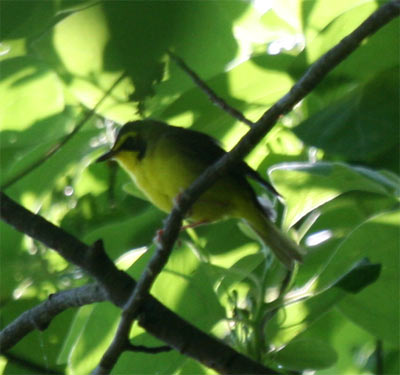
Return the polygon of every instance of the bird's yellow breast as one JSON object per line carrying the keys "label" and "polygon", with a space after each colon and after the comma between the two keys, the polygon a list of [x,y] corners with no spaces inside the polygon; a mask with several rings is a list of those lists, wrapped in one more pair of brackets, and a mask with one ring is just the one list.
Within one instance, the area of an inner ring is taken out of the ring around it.
{"label": "bird's yellow breast", "polygon": [[147,197],[153,204],[165,212],[169,212],[172,208],[172,198],[170,192],[169,194],[170,189],[166,189],[164,181],[160,178],[160,174],[157,168],[155,161],[147,157],[142,160],[138,160],[136,155],[131,152],[122,152],[115,158],[118,162],[130,176],[137,186]]}
{"label": "bird's yellow breast", "polygon": [[[186,157],[177,150],[171,150],[171,145],[166,142],[161,141],[146,150],[145,156],[140,160],[137,153],[126,151],[122,151],[117,155],[116,159],[153,204],[165,212],[170,212],[176,199],[199,175],[206,168],[194,160]],[[244,199],[248,199],[232,179],[225,178],[220,180],[199,199],[191,209],[190,218],[199,222],[206,222],[218,220],[230,216],[235,216],[238,206],[242,204]]]}

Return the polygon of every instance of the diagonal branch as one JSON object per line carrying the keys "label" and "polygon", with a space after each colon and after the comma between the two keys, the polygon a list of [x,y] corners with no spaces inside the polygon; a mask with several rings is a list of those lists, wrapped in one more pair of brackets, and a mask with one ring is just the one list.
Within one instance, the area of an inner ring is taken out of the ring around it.
{"label": "diagonal branch", "polygon": [[[90,247],[83,243],[73,236],[38,215],[34,214],[18,204],[0,191],[0,218],[20,232],[24,233],[55,250],[68,261],[80,267],[96,279],[98,283],[106,293],[108,299],[120,307],[124,306],[135,287],[136,283],[128,274],[117,269],[114,264],[104,251],[100,241]],[[146,331],[180,352],[221,373],[232,374],[274,374],[274,372],[250,359],[193,326],[163,305],[152,296],[147,295],[141,308],[138,322]]]}
{"label": "diagonal branch", "polygon": [[235,118],[247,125],[251,127],[255,124],[248,119],[239,111],[233,107],[228,104],[225,100],[221,98],[184,62],[182,58],[181,58],[169,50],[168,54],[183,71],[185,71],[188,76],[190,76],[193,81],[209,98],[211,102]]}
{"label": "diagonal branch", "polygon": [[370,36],[400,14],[400,0],[394,0],[382,6],[370,16],[357,28],[326,53],[311,66],[297,83],[293,86],[289,92],[267,111],[263,115],[232,150],[203,172],[190,187],[181,194],[165,223],[161,242],[140,278],[137,285],[125,306],[119,328],[113,342],[95,372],[100,374],[109,372],[121,354],[124,349],[121,343],[125,342],[133,321],[137,318],[151,287],[155,280],[166,264],[178,235],[184,217],[194,202],[225,172],[236,162],[246,156],[276,123],[280,116],[288,112],[301,100],[321,82],[323,78],[354,51],[366,37]]}
{"label": "diagonal branch", "polygon": [[47,300],[29,310],[27,310],[0,332],[0,352],[4,353],[16,344],[25,336],[32,331],[37,329],[42,330],[46,329],[49,325],[54,317],[69,308],[74,307],[78,307],[96,302],[100,302],[106,300],[107,298],[103,290],[96,284],[90,284],[85,286],[67,291],[60,292],[49,296]]}

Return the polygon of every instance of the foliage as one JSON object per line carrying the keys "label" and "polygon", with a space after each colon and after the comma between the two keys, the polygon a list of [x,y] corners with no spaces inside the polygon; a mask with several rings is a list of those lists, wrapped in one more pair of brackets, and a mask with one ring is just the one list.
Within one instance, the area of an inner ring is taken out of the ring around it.
{"label": "foliage", "polygon": [[[142,198],[123,172],[92,163],[110,144],[114,125],[143,117],[153,117],[177,125],[194,128],[217,138],[229,150],[248,128],[212,104],[199,88],[165,55],[168,48],[174,51],[224,99],[254,121],[290,88],[310,64],[356,27],[379,5],[373,1],[337,1],[326,9],[324,0],[300,1],[279,1],[264,13],[249,2],[99,2],[93,1],[2,1],[2,36],[0,65],[1,181],[2,187],[66,136],[124,71],[128,74],[97,111],[96,115],[54,155],[6,189],[14,199],[88,243],[102,237],[108,254],[137,279],[153,251],[152,240],[164,216]],[[206,332],[212,333],[249,356],[284,371],[313,369],[318,374],[373,374],[378,356],[383,358],[385,373],[399,373],[399,303],[399,233],[400,213],[399,208],[399,20],[393,21],[374,35],[322,82],[294,111],[284,117],[246,159],[250,165],[269,178],[285,200],[285,206],[275,199],[278,221],[307,250],[304,262],[288,280],[285,270],[270,257],[265,257],[259,243],[244,225],[229,221],[191,229],[183,233],[167,265],[151,291],[164,304]],[[100,304],[62,313],[45,332],[30,334],[0,360],[4,374],[35,374],[41,369],[83,374],[93,370],[113,337],[120,311],[109,304]],[[87,283],[87,277],[53,252],[1,223],[1,326],[56,291]],[[161,354],[125,354],[114,369],[114,373],[212,374],[210,370],[174,351]],[[136,345],[157,345],[157,341],[137,326],[130,335]],[[377,341],[383,344],[383,352],[375,352]]]}

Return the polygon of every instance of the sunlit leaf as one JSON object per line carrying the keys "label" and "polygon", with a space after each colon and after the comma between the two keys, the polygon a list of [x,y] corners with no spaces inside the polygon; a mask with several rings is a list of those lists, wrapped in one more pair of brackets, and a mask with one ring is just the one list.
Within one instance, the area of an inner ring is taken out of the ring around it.
{"label": "sunlit leaf", "polygon": [[57,114],[63,111],[64,107],[64,98],[63,89],[60,81],[56,74],[50,70],[48,66],[37,60],[29,57],[18,57],[0,62],[2,77],[0,84],[0,98],[2,109],[0,116],[1,130],[16,130],[21,131],[32,125],[36,122]]}
{"label": "sunlit leaf", "polygon": [[298,163],[278,165],[270,170],[270,176],[274,185],[286,201],[287,208],[283,225],[285,228],[289,228],[311,211],[344,193],[351,191],[360,191],[371,192],[385,195],[392,193],[385,186],[370,178],[351,166],[339,163],[327,163],[322,162],[313,164],[307,163]]}
{"label": "sunlit leaf", "polygon": [[392,302],[397,300],[400,293],[400,282],[398,269],[400,249],[400,215],[398,211],[385,213],[378,215],[357,228],[348,238],[338,250],[336,257],[336,264],[345,268],[350,260],[356,257],[366,255],[373,262],[382,263],[382,272],[377,282],[357,295],[346,297],[340,305],[341,310],[356,323],[378,337],[389,341],[396,346],[399,341],[399,320],[400,314],[399,305]]}

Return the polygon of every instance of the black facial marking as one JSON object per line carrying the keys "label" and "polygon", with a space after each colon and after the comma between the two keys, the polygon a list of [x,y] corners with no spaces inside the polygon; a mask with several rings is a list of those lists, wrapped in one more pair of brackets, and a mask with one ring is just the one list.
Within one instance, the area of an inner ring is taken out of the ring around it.
{"label": "black facial marking", "polygon": [[120,148],[120,150],[131,151],[135,151],[139,153],[138,155],[138,159],[141,160],[145,155],[146,148],[146,144],[144,140],[141,137],[137,136],[130,136],[126,138],[126,139],[122,144]]}

